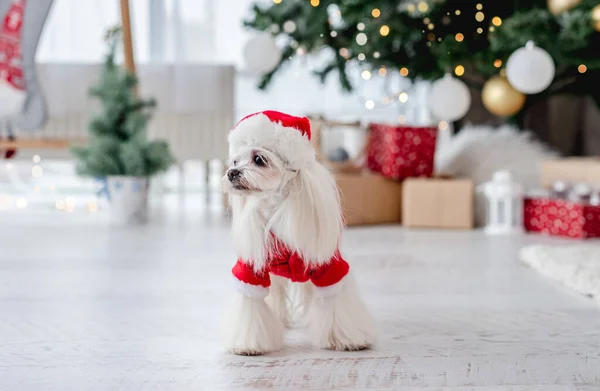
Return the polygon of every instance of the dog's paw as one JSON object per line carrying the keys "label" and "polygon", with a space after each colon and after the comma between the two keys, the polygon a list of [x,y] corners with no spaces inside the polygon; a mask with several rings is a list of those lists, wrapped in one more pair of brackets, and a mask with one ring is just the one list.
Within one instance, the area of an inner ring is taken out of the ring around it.
{"label": "dog's paw", "polygon": [[339,341],[331,341],[329,346],[327,348],[328,350],[343,351],[360,351],[364,350],[371,349],[372,345],[369,343],[354,344],[352,343],[343,343]]}
{"label": "dog's paw", "polygon": [[231,352],[232,353],[236,355],[245,356],[259,356],[269,352],[265,352],[256,350],[236,349],[232,349]]}
{"label": "dog's paw", "polygon": [[284,331],[283,326],[268,307],[263,298],[257,298],[238,293],[234,298],[231,305],[228,310],[228,316],[225,321],[223,329],[224,345],[227,351],[237,355],[250,356],[254,356],[276,351],[280,350],[283,346],[284,336]]}
{"label": "dog's paw", "polygon": [[336,349],[338,350],[345,351],[358,351],[367,350],[371,348],[371,345],[369,344],[365,344],[361,345],[348,345],[344,346],[340,349]]}

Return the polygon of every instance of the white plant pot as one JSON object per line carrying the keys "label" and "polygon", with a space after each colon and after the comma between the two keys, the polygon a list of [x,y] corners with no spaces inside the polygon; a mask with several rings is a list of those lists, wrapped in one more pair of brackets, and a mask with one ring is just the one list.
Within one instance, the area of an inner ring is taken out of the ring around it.
{"label": "white plant pot", "polygon": [[110,207],[111,221],[116,224],[141,224],[147,222],[148,208],[149,179],[145,177],[117,176],[107,176],[107,188],[110,201]]}

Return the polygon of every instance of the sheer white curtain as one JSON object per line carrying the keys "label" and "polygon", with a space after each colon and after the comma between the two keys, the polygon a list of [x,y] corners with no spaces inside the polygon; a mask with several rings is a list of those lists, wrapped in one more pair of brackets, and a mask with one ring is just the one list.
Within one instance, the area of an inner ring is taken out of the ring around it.
{"label": "sheer white curtain", "polygon": [[[219,0],[130,0],[136,60],[140,63],[155,62],[212,62],[216,55],[214,51],[215,43],[214,28],[214,4]],[[118,0],[55,0],[40,41],[37,56],[38,62],[69,63],[93,63],[101,61],[106,49],[103,39],[105,31],[116,24],[120,23],[120,8]]]}
{"label": "sheer white curtain", "polygon": [[[253,33],[243,27],[243,20],[247,17],[252,4],[257,2],[272,3],[272,0],[130,0],[136,60],[138,64],[176,63],[233,64],[239,69],[243,69],[242,48]],[[257,79],[247,75],[237,74],[235,89],[235,105],[238,117],[248,112],[271,108],[298,113],[320,113],[336,117],[352,118],[379,115],[380,110],[368,111],[356,96],[341,92],[334,73],[323,86],[318,83],[306,65],[306,60],[299,59],[279,73],[267,93],[256,90]],[[101,61],[106,49],[103,40],[106,29],[120,22],[119,0],[55,0],[41,39],[37,57],[39,63],[97,63]],[[395,120],[398,114],[396,108],[390,107],[383,115]],[[182,79],[189,78],[185,74]]]}
{"label": "sheer white curtain", "polygon": [[[179,161],[192,158],[211,159],[223,159],[227,156],[226,134],[233,124],[234,92],[234,71],[232,67],[216,64],[213,12],[213,6],[220,0],[129,0],[131,14],[135,56],[138,67],[141,95],[156,98],[158,106],[148,130],[150,136],[167,139]],[[120,0],[55,0],[41,39],[37,55],[39,78],[48,99],[49,120],[44,130],[44,137],[75,139],[86,137],[86,123],[91,113],[97,110],[97,101],[85,98],[88,86],[97,82],[101,62],[106,52],[104,37],[106,30],[120,22]],[[232,25],[240,22],[232,21]]]}

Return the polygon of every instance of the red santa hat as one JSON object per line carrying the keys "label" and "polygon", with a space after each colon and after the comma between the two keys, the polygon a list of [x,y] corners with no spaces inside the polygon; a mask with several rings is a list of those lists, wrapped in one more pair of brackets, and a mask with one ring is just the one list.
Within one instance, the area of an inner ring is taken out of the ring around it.
{"label": "red santa hat", "polygon": [[308,162],[315,160],[315,152],[310,140],[311,136],[310,123],[309,119],[305,117],[298,117],[280,112],[268,110],[251,114],[239,121],[229,135],[230,156],[234,156],[240,153],[243,149],[255,147],[263,148],[274,153],[287,163],[290,168],[299,169]]}

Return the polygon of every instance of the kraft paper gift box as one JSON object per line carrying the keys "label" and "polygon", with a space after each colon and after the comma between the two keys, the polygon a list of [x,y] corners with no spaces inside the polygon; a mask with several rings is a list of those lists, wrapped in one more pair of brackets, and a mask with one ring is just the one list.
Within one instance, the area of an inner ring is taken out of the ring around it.
{"label": "kraft paper gift box", "polygon": [[340,197],[345,223],[349,226],[364,225],[387,224],[399,224],[401,221],[401,207],[402,185],[397,182],[389,180],[377,174],[366,172],[359,173],[338,173],[334,174],[340,193]]}
{"label": "kraft paper gift box", "polygon": [[562,181],[572,183],[586,182],[592,185],[600,185],[600,158],[567,158],[547,161],[543,162],[541,172],[541,178],[542,186],[546,188],[550,188],[555,181]]}
{"label": "kraft paper gift box", "polygon": [[472,181],[467,179],[437,178],[408,178],[403,183],[402,212],[403,224],[408,227],[439,228],[472,229],[474,224],[474,186]]}

